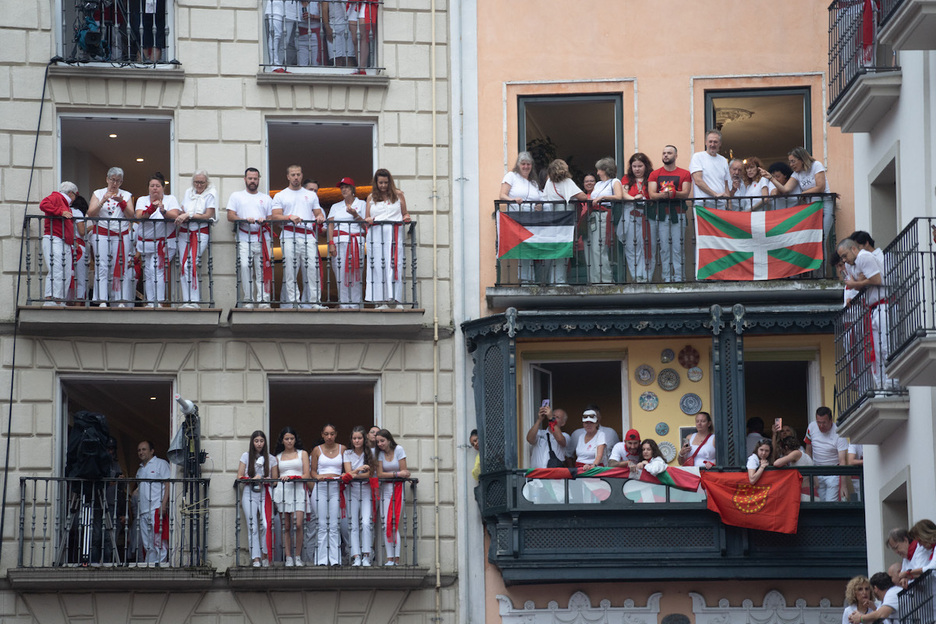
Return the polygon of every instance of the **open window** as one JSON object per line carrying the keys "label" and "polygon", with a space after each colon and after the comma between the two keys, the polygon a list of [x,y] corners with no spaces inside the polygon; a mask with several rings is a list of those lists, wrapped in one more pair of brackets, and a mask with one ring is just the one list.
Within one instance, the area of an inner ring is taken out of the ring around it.
{"label": "open window", "polygon": [[573,180],[581,187],[585,174],[594,172],[594,163],[601,158],[612,156],[618,164],[618,170],[622,172],[623,156],[623,128],[622,95],[595,94],[591,95],[557,96],[522,96],[518,99],[519,111],[519,151],[530,151],[541,174],[552,160],[560,158],[568,163]]}
{"label": "open window", "polygon": [[156,0],[151,5],[143,0],[130,0],[126,2],[112,2],[108,0],[57,0],[55,20],[59,35],[58,46],[59,54],[70,63],[102,63],[111,66],[130,66],[143,67],[157,64],[176,65],[172,28],[174,17],[174,3],[170,0]]}
{"label": "open window", "polygon": [[743,158],[757,156],[765,166],[777,161],[787,162],[787,153],[794,147],[803,146],[812,154],[810,88],[797,88],[732,90],[710,90],[705,92],[706,128],[715,128],[721,131],[723,136],[721,154],[728,158]]}
{"label": "open window", "polygon": [[814,418],[815,411],[821,404],[821,378],[817,352],[811,350],[795,351],[756,349],[745,350],[744,357],[746,415],[757,416],[763,420],[766,437],[771,437],[771,430],[776,418],[782,418],[783,425],[793,427],[799,440],[804,438],[808,425]]}

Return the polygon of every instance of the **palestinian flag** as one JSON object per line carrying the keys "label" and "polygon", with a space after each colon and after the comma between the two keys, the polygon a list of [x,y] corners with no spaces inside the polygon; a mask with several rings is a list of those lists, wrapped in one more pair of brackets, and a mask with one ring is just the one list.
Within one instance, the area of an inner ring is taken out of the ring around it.
{"label": "palestinian flag", "polygon": [[736,212],[695,206],[696,254],[697,280],[763,280],[784,278],[821,268],[823,260],[822,201],[790,208],[757,212]]}
{"label": "palestinian flag", "polygon": [[642,470],[638,480],[647,483],[664,485],[678,489],[693,492],[697,491],[701,480],[700,476],[689,471],[674,467],[667,467],[666,470],[655,476],[650,473],[646,470]]}
{"label": "palestinian flag", "polygon": [[498,259],[554,259],[572,257],[576,212],[563,210],[550,212],[537,211],[529,212],[514,211],[497,213]]}
{"label": "palestinian flag", "polygon": [[719,514],[723,523],[727,525],[791,534],[796,534],[800,505],[800,491],[803,477],[797,470],[766,470],[755,485],[750,484],[747,471],[740,472],[722,473],[707,471],[702,473],[701,482],[703,488],[707,493],[707,508]]}

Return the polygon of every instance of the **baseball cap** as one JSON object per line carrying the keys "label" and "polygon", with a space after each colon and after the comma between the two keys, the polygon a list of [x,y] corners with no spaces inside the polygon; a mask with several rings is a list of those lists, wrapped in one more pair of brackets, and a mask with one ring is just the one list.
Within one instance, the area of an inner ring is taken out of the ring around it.
{"label": "baseball cap", "polygon": [[355,186],[355,184],[352,178],[348,177],[344,177],[335,185],[339,187],[345,185]]}
{"label": "baseball cap", "polygon": [[629,429],[624,437],[625,441],[630,440],[640,441],[640,435],[636,429]]}

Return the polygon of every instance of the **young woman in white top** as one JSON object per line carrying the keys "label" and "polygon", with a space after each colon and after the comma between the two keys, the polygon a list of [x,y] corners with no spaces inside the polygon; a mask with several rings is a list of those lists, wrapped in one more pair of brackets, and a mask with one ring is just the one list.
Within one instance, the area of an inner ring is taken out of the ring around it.
{"label": "young woman in white top", "polygon": [[336,442],[337,432],[335,425],[327,424],[322,429],[321,435],[324,442],[313,449],[310,458],[310,477],[318,480],[314,487],[316,516],[318,525],[316,566],[337,566],[341,564],[339,525],[340,519],[340,486],[343,469],[343,454],[345,447]]}
{"label": "young woman in white top", "polygon": [[695,417],[696,433],[686,438],[678,456],[679,464],[685,466],[695,466],[701,468],[710,468],[716,464],[716,454],[713,425],[710,414],[701,410]]}
{"label": "young woman in white top", "polygon": [[666,462],[655,440],[651,439],[644,439],[640,445],[640,451],[641,461],[636,464],[637,471],[645,470],[650,474],[655,476],[666,470]]}
{"label": "young woman in white top", "polygon": [[294,483],[295,478],[310,479],[309,455],[302,447],[302,443],[292,427],[287,426],[281,431],[276,449],[279,477],[284,482],[277,487],[274,498],[281,516],[286,567],[303,566],[301,557],[303,537],[303,523],[306,499],[304,483]]}
{"label": "young woman in white top", "polygon": [[374,458],[364,439],[368,430],[362,426],[355,426],[352,431],[350,448],[343,452],[344,473],[351,477],[348,487],[348,509],[350,528],[350,550],[352,567],[371,567],[371,546],[373,542],[372,498],[369,480],[374,474],[373,464]]}
{"label": "young woman in white top", "polygon": [[145,220],[138,224],[140,229],[136,245],[137,251],[142,255],[144,289],[147,305],[154,307],[162,307],[166,292],[167,270],[171,273],[171,264],[176,254],[176,229],[173,221],[180,215],[180,205],[174,196],[165,194],[165,177],[157,171],[148,180],[148,196],[137,198],[135,218]]}
{"label": "young woman in white top", "polygon": [[[242,496],[242,507],[247,520],[248,540],[253,567],[261,567],[261,552],[263,556],[262,567],[270,567],[270,550],[267,544],[272,542],[271,527],[272,513],[268,513],[267,499],[270,495],[270,486],[253,480],[276,479],[278,475],[276,458],[270,455],[265,432],[258,430],[252,433],[248,451],[241,455],[237,478],[250,480],[252,482],[244,485]],[[260,531],[262,526],[262,538]]]}
{"label": "young woman in white top", "polygon": [[614,244],[613,230],[609,230],[609,224],[613,222],[614,203],[596,201],[605,198],[620,202],[624,196],[623,186],[617,178],[617,167],[613,158],[607,157],[599,160],[595,164],[599,180],[595,184],[590,194],[592,202],[588,217],[587,226],[588,235],[585,244],[588,279],[589,283],[609,283],[613,281],[611,265],[610,246]]}
{"label": "young woman in white top", "polygon": [[185,191],[180,212],[175,221],[180,238],[177,242],[180,261],[180,279],[182,308],[197,308],[201,299],[198,272],[200,265],[200,259],[209,242],[210,224],[216,220],[216,211],[218,204],[218,194],[216,188],[212,186],[206,170],[197,170],[192,177],[192,186]]}
{"label": "young woman in white top", "polygon": [[[386,566],[400,565],[400,551],[401,545],[399,529],[399,522],[402,514],[403,498],[403,482],[397,481],[390,481],[381,483],[381,512],[385,523],[391,523],[389,539],[386,524],[383,531],[385,544]],[[378,450],[377,463],[377,477],[382,480],[399,479],[405,479],[410,477],[410,473],[407,468],[406,454],[402,447],[397,445],[393,437],[387,429],[381,429],[376,436]]]}
{"label": "young woman in white top", "polygon": [[773,465],[776,467],[783,467],[787,466],[791,467],[806,466],[813,465],[812,458],[801,450],[799,440],[791,435],[781,438],[779,446],[778,456]]}
{"label": "young woman in white top", "polygon": [[751,454],[747,460],[747,467],[750,485],[756,484],[762,475],[764,471],[770,464],[769,459],[772,453],[772,444],[770,440],[766,439],[761,439],[755,448],[755,452]]}
{"label": "young woman in white top", "polygon": [[[377,309],[384,309],[403,301],[404,269],[404,260],[408,251],[404,245],[404,228],[402,224],[410,222],[405,196],[395,185],[391,173],[386,169],[379,169],[374,173],[372,192],[367,199],[365,219],[369,226],[367,232],[367,280],[365,296],[366,301],[377,303]],[[413,258],[409,258],[409,265],[412,266]]]}
{"label": "young woman in white top", "polygon": [[[797,179],[802,194],[817,193],[829,194],[831,191],[824,165],[815,159],[802,147],[797,147],[788,153],[789,166],[792,170],[792,176]],[[834,209],[834,199],[827,195],[821,198],[823,203],[823,237],[827,241],[833,225]],[[802,203],[808,203],[812,198],[803,198]]]}
{"label": "young woman in white top", "polygon": [[762,162],[756,157],[750,157],[743,160],[743,165],[741,177],[741,186],[735,197],[734,203],[740,211],[750,212],[749,211],[763,210],[764,198],[768,197],[770,190],[770,181],[759,172],[763,170]]}
{"label": "young woman in white top", "polygon": [[[569,210],[569,201],[585,201],[588,197],[575,183],[571,177],[568,165],[564,160],[556,159],[551,162],[548,168],[548,177],[543,189],[543,209],[547,211],[562,211]],[[568,258],[553,259],[544,261],[545,280],[551,284],[567,284]]]}
{"label": "young woman in white top", "polygon": [[[543,195],[538,184],[538,178],[533,158],[529,152],[524,151],[519,154],[514,168],[503,177],[500,189],[499,200],[515,202],[508,206],[508,210],[530,211],[535,210],[542,210],[542,205],[536,202],[542,201]],[[518,277],[521,283],[534,281],[533,260],[521,259],[518,261]]]}

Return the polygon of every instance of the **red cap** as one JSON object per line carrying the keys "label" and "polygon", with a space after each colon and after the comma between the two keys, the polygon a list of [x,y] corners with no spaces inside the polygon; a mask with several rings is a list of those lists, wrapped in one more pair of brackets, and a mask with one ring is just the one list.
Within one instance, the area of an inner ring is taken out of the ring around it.
{"label": "red cap", "polygon": [[625,441],[630,440],[640,441],[641,439],[639,433],[636,429],[630,429],[625,436]]}
{"label": "red cap", "polygon": [[355,184],[352,178],[348,177],[344,177],[335,185],[339,187],[345,185],[355,186]]}

